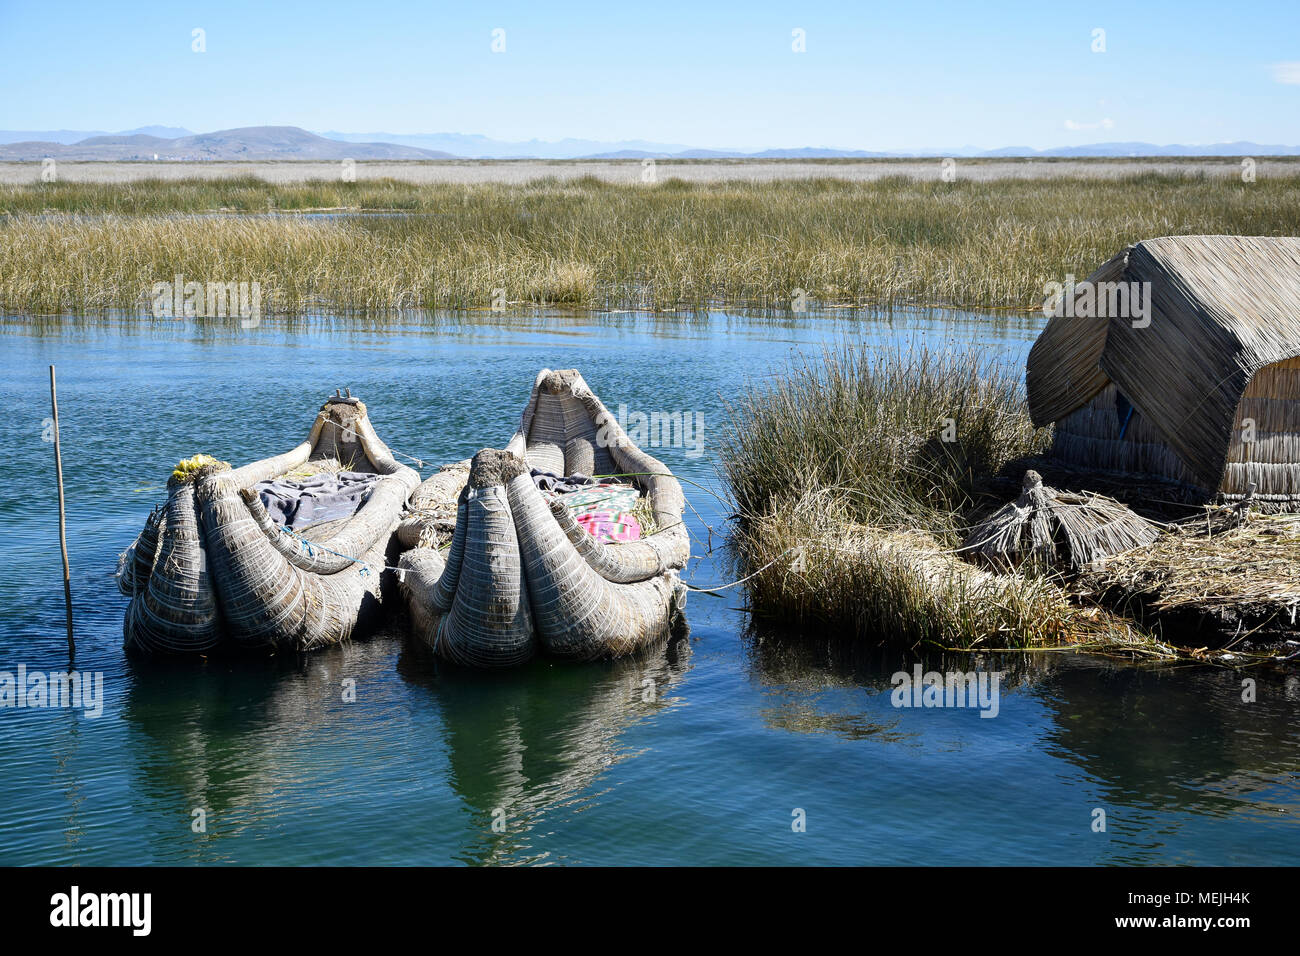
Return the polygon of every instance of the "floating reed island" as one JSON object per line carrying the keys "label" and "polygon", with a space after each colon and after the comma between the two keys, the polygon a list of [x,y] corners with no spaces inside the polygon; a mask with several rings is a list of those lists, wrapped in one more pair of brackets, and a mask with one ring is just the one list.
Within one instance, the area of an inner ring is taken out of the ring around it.
{"label": "floating reed island", "polygon": [[[535,381],[518,430],[503,450],[483,449],[472,459],[432,477],[412,496],[416,517],[405,525],[402,536],[418,545],[401,556],[399,568],[416,635],[440,656],[457,663],[483,667],[515,666],[540,653],[581,660],[624,656],[663,640],[682,625],[686,591],[678,573],[689,557],[689,540],[683,518],[685,500],[680,484],[664,464],[637,447],[576,370],[542,371]],[[455,518],[448,538],[447,517],[454,507]]]}
{"label": "floating reed island", "polygon": [[131,598],[123,626],[128,651],[162,654],[203,654],[226,650],[306,650],[345,641],[374,621],[384,597],[383,574],[408,497],[421,481],[417,472],[397,461],[371,425],[365,405],[349,395],[329,398],[318,413],[307,440],[288,452],[237,468],[202,454],[181,462],[167,483],[168,500],[150,515],[140,535],[119,561],[118,586]]}
{"label": "floating reed island", "polygon": [[1062,304],[1030,352],[1026,377],[1028,407],[1035,425],[1055,425],[1049,465],[1073,471],[1072,483],[1106,483],[1140,510],[1156,515],[1177,501],[1202,506],[1204,511],[1181,510],[1152,548],[1128,553],[1091,570],[1086,583],[1101,598],[1161,630],[1212,643],[1294,639],[1299,637],[1300,583],[1300,237],[1182,236],[1148,240],[1125,248],[1098,268],[1077,293],[1110,304],[1098,291],[1120,287],[1147,291],[1141,316],[1104,307],[1080,310]]}
{"label": "floating reed island", "polygon": [[[1108,260],[1062,301],[1029,356],[1025,391],[1002,369],[973,357],[930,352],[862,354],[850,347],[826,353],[821,364],[794,365],[778,383],[750,389],[734,406],[722,459],[740,517],[735,547],[757,612],[795,623],[837,627],[870,639],[984,648],[1076,644],[1160,656],[1227,646],[1233,655],[1300,651],[1300,274],[1300,239],[1194,235],[1141,241]],[[1142,291],[1141,308],[1110,309],[1110,283]],[[1018,498],[1007,503],[1007,490],[1023,482]]]}

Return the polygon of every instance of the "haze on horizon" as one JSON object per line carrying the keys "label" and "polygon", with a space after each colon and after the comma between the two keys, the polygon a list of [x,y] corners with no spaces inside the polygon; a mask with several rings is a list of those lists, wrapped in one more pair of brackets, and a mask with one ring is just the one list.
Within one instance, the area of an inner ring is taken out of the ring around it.
{"label": "haze on horizon", "polygon": [[704,7],[672,0],[652,5],[568,4],[562,13],[510,2],[472,9],[402,0],[365,5],[288,3],[268,9],[246,0],[178,7],[152,0],[121,10],[89,2],[12,0],[0,7],[0,130],[121,130],[160,123],[201,131],[264,125],[293,125],[319,131],[479,134],[502,141],[584,139],[611,142],[635,140],[744,151],[807,147],[892,151],[1023,146],[1041,149],[1109,141],[1197,144],[1233,142],[1300,144],[1300,4],[1263,0],[1236,14],[1210,2],[1097,3],[1072,11],[1026,2],[1001,2],[994,11],[957,4],[860,6],[850,3],[754,3]]}

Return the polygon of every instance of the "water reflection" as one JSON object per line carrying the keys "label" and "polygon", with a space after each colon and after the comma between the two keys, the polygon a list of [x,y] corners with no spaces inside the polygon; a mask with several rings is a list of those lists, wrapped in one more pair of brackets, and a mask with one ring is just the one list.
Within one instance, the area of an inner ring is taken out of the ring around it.
{"label": "water reflection", "polygon": [[538,660],[525,667],[503,672],[474,672],[436,662],[422,649],[409,642],[397,662],[397,672],[405,681],[431,695],[436,704],[449,759],[448,781],[469,814],[457,858],[467,863],[540,862],[551,856],[543,841],[546,817],[559,811],[576,812],[600,800],[603,791],[593,783],[611,766],[639,755],[619,741],[628,728],[684,703],[674,692],[690,668],[690,640],[678,638],[639,657],[593,664]]}
{"label": "water reflection", "polygon": [[391,336],[418,335],[434,330],[497,336],[519,334],[649,336],[655,338],[714,338],[727,335],[752,336],[765,334],[818,343],[839,335],[887,341],[910,335],[944,336],[958,345],[981,343],[1020,344],[1032,340],[1043,323],[1041,315],[989,314],[931,307],[828,308],[797,312],[784,308],[753,308],[723,312],[706,309],[659,311],[627,309],[571,310],[545,308],[499,313],[481,309],[428,309],[346,310],[325,302],[297,314],[265,315],[256,329],[251,332],[232,319],[195,317],[181,319],[154,316],[144,300],[138,310],[111,309],[76,315],[0,315],[0,334],[79,338],[92,333],[130,339],[163,336],[209,343],[265,339],[306,332],[356,337],[381,332]]}
{"label": "water reflection", "polygon": [[[865,648],[846,641],[811,638],[751,628],[746,635],[750,679],[764,688],[763,718],[767,726],[801,734],[832,734],[842,738],[940,749],[1003,732],[993,721],[926,721],[926,712],[893,707],[891,675],[921,665],[925,671],[1003,670],[1000,717],[1027,726],[1041,725],[1034,745],[1079,770],[1081,779],[1091,781],[1097,805],[1146,811],[1191,812],[1213,817],[1245,813],[1283,817],[1300,826],[1300,677],[1276,669],[1241,672],[1216,666],[1140,667],[1124,662],[1071,654],[922,654]],[[1117,847],[1115,860],[1133,860]]]}
{"label": "water reflection", "polygon": [[[347,773],[347,749],[332,745],[355,731],[348,708],[364,707],[369,688],[381,688],[391,671],[397,640],[382,636],[309,654],[289,654],[262,660],[132,660],[123,711],[130,733],[131,801],[164,825],[150,830],[148,859],[180,858],[192,862],[233,862],[239,835],[276,826],[278,816],[290,812],[285,796],[310,789],[309,807],[328,803],[329,789],[311,783]],[[202,810],[205,829],[195,828],[195,810]],[[350,686],[361,704],[344,699]]]}
{"label": "water reflection", "polygon": [[84,834],[85,826],[81,810],[86,798],[84,782],[74,769],[81,746],[81,734],[78,717],[71,710],[58,716],[66,727],[65,734],[54,737],[54,777],[56,785],[62,794],[65,802],[63,822],[64,852],[70,855],[75,853]]}
{"label": "water reflection", "polygon": [[[1227,814],[1245,805],[1294,813],[1300,811],[1300,777],[1300,691],[1293,677],[1274,671],[1237,672],[1226,668],[1194,666],[1179,668],[1144,669],[1098,661],[1072,661],[1057,666],[1037,696],[1052,716],[1052,726],[1046,741],[1051,751],[1082,768],[1101,783],[1103,796],[1117,804],[1161,808],[1176,806],[1212,814]],[[1275,777],[1292,775],[1290,792],[1277,790]],[[1254,701],[1243,700],[1243,680],[1254,681]]]}
{"label": "water reflection", "polygon": [[1001,672],[1000,693],[1022,693],[1042,680],[1051,667],[1039,654],[918,654],[836,638],[815,637],[784,632],[752,623],[745,632],[746,652],[751,680],[762,686],[768,703],[762,712],[767,726],[803,733],[830,733],[848,739],[875,738],[889,743],[920,737],[919,732],[901,730],[903,710],[890,703],[894,674],[901,671],[910,674],[918,663],[925,672]]}

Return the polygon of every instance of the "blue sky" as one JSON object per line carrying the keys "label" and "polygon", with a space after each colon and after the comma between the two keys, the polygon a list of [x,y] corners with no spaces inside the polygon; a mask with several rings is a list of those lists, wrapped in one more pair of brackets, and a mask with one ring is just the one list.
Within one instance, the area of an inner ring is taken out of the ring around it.
{"label": "blue sky", "polygon": [[[0,129],[124,129],[157,123],[202,131],[246,125],[294,125],[316,130],[480,133],[499,139],[629,139],[743,149],[807,146],[894,150],[950,147],[1055,146],[1107,141],[1199,144],[1239,140],[1300,145],[1300,1],[1257,0],[1245,5],[1194,2],[1088,3],[801,2],[716,4],[667,0],[589,3],[311,2],[116,3],[0,0]],[[805,30],[806,53],[792,51],[792,30]],[[191,51],[194,28],[205,31],[206,53]],[[492,30],[505,30],[505,52],[492,53]],[[1105,53],[1091,52],[1096,28],[1105,30]]]}

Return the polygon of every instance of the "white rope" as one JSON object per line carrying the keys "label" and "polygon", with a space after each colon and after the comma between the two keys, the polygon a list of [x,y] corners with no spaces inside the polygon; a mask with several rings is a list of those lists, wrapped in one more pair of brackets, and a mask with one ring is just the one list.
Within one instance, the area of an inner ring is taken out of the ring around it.
{"label": "white rope", "polygon": [[[392,453],[415,463],[420,470],[426,467],[436,467],[434,466],[427,466],[424,459],[409,455],[394,448],[386,443],[384,443],[385,447]],[[339,430],[344,432],[361,441],[361,436],[349,427],[335,422],[334,424]]]}
{"label": "white rope", "polygon": [[699,593],[711,593],[737,586],[760,574],[775,564],[791,551],[799,550],[801,549],[793,547],[786,549],[761,568],[738,580],[711,588],[698,588],[688,583],[683,582],[689,590]]}

